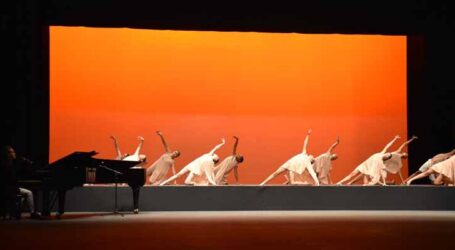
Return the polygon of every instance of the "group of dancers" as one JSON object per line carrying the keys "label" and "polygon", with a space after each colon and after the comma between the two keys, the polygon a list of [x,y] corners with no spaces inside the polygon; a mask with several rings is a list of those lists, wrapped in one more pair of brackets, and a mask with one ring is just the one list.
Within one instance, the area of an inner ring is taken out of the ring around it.
{"label": "group of dancers", "polygon": [[[408,154],[404,151],[405,147],[418,138],[414,136],[409,140],[403,143],[394,152],[389,149],[401,138],[397,135],[379,152],[375,153],[359,165],[348,175],[337,183],[332,182],[330,175],[332,164],[338,157],[333,151],[340,142],[338,137],[326,152],[316,157],[309,154],[307,148],[311,132],[311,128],[306,135],[302,151],[288,160],[263,181],[260,185],[264,185],[283,173],[286,180],[283,184],[292,185],[351,185],[361,180],[364,185],[387,185],[386,179],[388,174],[395,174],[399,176],[402,184],[409,185],[415,180],[429,176],[433,184],[453,186],[455,181],[455,149],[450,152],[438,154],[424,163],[417,172],[404,179],[401,173],[402,160],[407,158]],[[238,182],[238,166],[244,161],[244,157],[236,151],[240,139],[234,135],[233,153],[219,163],[220,159],[216,152],[227,143],[224,138],[210,151],[197,158],[182,168],[178,173],[175,169],[175,159],[180,156],[180,151],[171,151],[162,133],[157,131],[165,150],[165,152],[145,170],[150,185],[158,185],[177,184],[176,180],[186,174],[185,185],[228,185],[228,175],[233,171],[236,182]],[[145,161],[146,157],[140,151],[144,142],[144,137],[138,137],[140,142],[133,155],[122,154],[116,138],[112,136],[118,160],[137,161]],[[172,176],[168,177],[169,170],[172,170]]]}

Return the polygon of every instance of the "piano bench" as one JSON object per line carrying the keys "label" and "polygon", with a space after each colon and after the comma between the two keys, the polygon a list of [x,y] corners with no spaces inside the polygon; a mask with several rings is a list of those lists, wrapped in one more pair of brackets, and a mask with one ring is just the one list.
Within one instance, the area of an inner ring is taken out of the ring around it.
{"label": "piano bench", "polygon": [[23,195],[19,194],[16,195],[6,199],[4,202],[4,208],[2,209],[1,216],[4,219],[21,219],[22,205],[23,202],[25,198]]}

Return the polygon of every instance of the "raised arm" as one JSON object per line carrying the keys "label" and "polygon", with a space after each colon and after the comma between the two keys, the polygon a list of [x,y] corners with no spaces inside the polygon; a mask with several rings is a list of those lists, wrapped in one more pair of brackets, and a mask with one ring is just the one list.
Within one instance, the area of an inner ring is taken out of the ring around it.
{"label": "raised arm", "polygon": [[222,138],[222,143],[219,144],[214,147],[209,153],[211,155],[212,155],[220,148],[225,144],[225,140],[226,139]]}
{"label": "raised arm", "polygon": [[140,151],[142,148],[144,142],[144,138],[140,136],[139,136],[136,138],[140,141],[138,146],[137,147],[135,153],[133,154],[138,156],[140,152]]}
{"label": "raised arm", "polygon": [[393,143],[399,139],[400,139],[400,136],[396,135],[384,148],[381,152],[384,153],[386,153],[393,144]]}
{"label": "raised arm", "polygon": [[311,133],[311,129],[309,129],[307,133],[306,137],[304,141],[304,144],[302,152],[306,154],[307,152],[307,147],[309,139],[309,137]]}
{"label": "raised arm", "polygon": [[113,136],[110,136],[110,138],[114,141],[114,145],[116,153],[116,159],[119,160],[123,157],[122,156],[118,143],[117,139]]}
{"label": "raised arm", "polygon": [[337,137],[336,142],[332,145],[330,147],[327,152],[330,154],[331,154],[333,150],[339,143],[339,137]]}
{"label": "raised arm", "polygon": [[170,153],[171,152],[165,140],[163,135],[160,131],[156,131],[157,134],[160,138],[165,149],[166,153]]}
{"label": "raised arm", "polygon": [[238,147],[238,141],[239,141],[238,137],[234,136],[233,137],[235,141],[233,149],[233,155],[236,155],[237,145]]}
{"label": "raised arm", "polygon": [[413,137],[409,140],[405,142],[394,152],[399,153],[403,150],[404,146],[405,147],[408,145],[414,140],[418,139],[418,137],[416,136],[411,136]]}

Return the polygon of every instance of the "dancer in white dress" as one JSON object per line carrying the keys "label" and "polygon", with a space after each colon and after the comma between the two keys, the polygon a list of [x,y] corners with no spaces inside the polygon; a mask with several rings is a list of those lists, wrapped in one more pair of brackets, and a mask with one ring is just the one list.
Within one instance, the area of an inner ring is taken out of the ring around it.
{"label": "dancer in white dress", "polygon": [[219,161],[219,157],[214,153],[225,144],[225,139],[223,138],[221,143],[214,147],[210,152],[199,157],[191,162],[182,169],[176,174],[163,182],[159,185],[165,185],[188,173],[188,175],[184,183],[188,185],[216,185],[215,178],[213,170],[214,168],[214,164]]}
{"label": "dancer in white dress", "polygon": [[454,186],[455,184],[455,155],[453,155],[453,156],[432,166],[426,171],[415,176],[409,179],[405,184],[409,185],[415,180],[426,177],[432,174],[438,174],[438,177],[435,179],[434,184],[437,185],[446,184],[444,185]]}
{"label": "dancer in white dress", "polygon": [[[455,149],[451,151],[446,153],[440,153],[429,159],[419,168],[419,170],[411,175],[404,181],[405,183],[412,178],[420,174],[425,172],[431,168],[434,165],[441,162],[446,160],[455,155]],[[435,173],[433,173],[428,176],[433,183],[437,178]]]}
{"label": "dancer in white dress", "polygon": [[219,185],[228,185],[227,178],[230,172],[234,172],[235,181],[238,182],[239,178],[238,177],[238,165],[244,161],[244,157],[241,155],[237,154],[237,148],[239,139],[235,136],[233,136],[234,140],[235,140],[232,155],[231,155],[227,157],[219,164],[214,168],[215,178],[215,182]]}
{"label": "dancer in white dress", "polygon": [[[172,169],[173,176],[176,174],[174,162],[174,159],[180,156],[180,152],[178,151],[171,152],[170,148],[169,148],[163,135],[160,131],[155,132],[160,138],[162,142],[163,146],[166,152],[158,158],[151,166],[147,168],[146,173],[148,178],[151,185],[158,185],[165,180],[169,169]],[[175,180],[174,184],[177,184]]]}
{"label": "dancer in white dress", "polygon": [[[386,185],[385,180],[385,168],[384,161],[391,158],[391,154],[387,152],[394,142],[400,138],[397,134],[394,139],[387,144],[381,152],[376,153],[371,156],[357,167],[348,175],[337,183],[337,185],[342,185],[345,181],[352,180],[346,184],[350,185],[353,183],[359,179],[359,178],[363,177],[363,185],[374,185],[379,184]],[[382,178],[382,184],[380,182]]]}
{"label": "dancer in white dress", "polygon": [[386,172],[384,178],[388,177],[387,176],[387,173],[398,174],[400,178],[402,184],[404,181],[401,171],[402,166],[402,160],[407,158],[408,156],[407,152],[402,152],[403,149],[413,141],[419,138],[415,136],[414,135],[411,139],[405,142],[396,150],[390,153],[391,154],[391,158],[385,161],[384,160],[385,168]]}
{"label": "dancer in white dress", "polygon": [[259,185],[264,185],[277,176],[282,173],[288,174],[289,178],[289,184],[309,184],[304,180],[302,179],[303,175],[302,174],[307,170],[314,181],[315,185],[319,185],[319,181],[313,168],[312,165],[314,162],[314,158],[310,155],[307,154],[307,148],[309,137],[311,133],[311,128],[307,133],[304,143],[302,153],[296,155],[287,161],[282,165]]}
{"label": "dancer in white dress", "polygon": [[320,155],[315,158],[315,162],[313,166],[317,175],[319,181],[321,185],[327,185],[332,184],[332,181],[330,177],[330,172],[332,169],[332,161],[338,159],[338,155],[333,153],[333,149],[338,145],[340,141],[338,137],[336,141],[336,142],[330,146],[330,147],[326,153]]}
{"label": "dancer in white dress", "polygon": [[114,144],[116,152],[116,160],[133,161],[139,161],[143,162],[146,161],[146,157],[144,154],[140,154],[140,149],[141,151],[144,142],[144,138],[141,136],[139,136],[137,137],[140,142],[135,151],[134,154],[131,155],[127,154],[122,154],[119,147],[117,139],[113,136],[109,137],[114,141]]}

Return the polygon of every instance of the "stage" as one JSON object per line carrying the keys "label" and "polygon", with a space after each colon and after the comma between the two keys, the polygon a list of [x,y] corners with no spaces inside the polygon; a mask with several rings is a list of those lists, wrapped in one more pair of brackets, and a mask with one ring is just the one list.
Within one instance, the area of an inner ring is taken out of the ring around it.
{"label": "stage", "polygon": [[455,212],[451,211],[198,211],[186,212],[143,212],[139,214],[113,215],[109,213],[68,213],[59,220],[54,217],[45,221],[40,221],[24,219],[19,221],[0,221],[0,234],[2,245],[9,249],[98,249],[183,249],[309,249],[450,249],[455,231]]}
{"label": "stage", "polygon": [[[243,185],[221,186],[185,186],[145,186],[141,188],[139,202],[139,211],[230,211],[253,210],[431,210],[448,211],[455,210],[455,188],[449,187],[419,185],[411,186],[321,186],[317,187],[309,186],[247,186]],[[78,187],[68,191],[66,197],[66,212],[108,212],[114,210],[115,186],[89,186],[87,187]],[[133,206],[131,189],[127,186],[118,186],[118,211],[132,211]]]}

